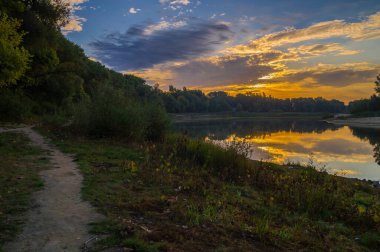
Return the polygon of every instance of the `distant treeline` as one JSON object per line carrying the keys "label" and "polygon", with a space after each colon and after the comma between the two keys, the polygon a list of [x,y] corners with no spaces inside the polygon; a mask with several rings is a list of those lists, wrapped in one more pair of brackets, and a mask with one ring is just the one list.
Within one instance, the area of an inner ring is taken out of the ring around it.
{"label": "distant treeline", "polygon": [[373,112],[380,112],[380,97],[376,96],[377,95],[372,95],[370,98],[366,99],[362,99],[353,101],[349,103],[348,107],[350,112],[356,114],[354,113]]}
{"label": "distant treeline", "polygon": [[338,100],[327,100],[323,98],[303,98],[281,99],[275,98],[269,95],[254,93],[239,94],[235,96],[231,96],[222,91],[212,92],[206,95],[206,94],[199,90],[189,90],[184,87],[182,91],[170,85],[168,92],[162,92],[161,94],[167,111],[171,113],[207,112],[245,111],[250,112],[319,112],[340,113],[346,110],[344,103]]}
{"label": "distant treeline", "polygon": [[378,75],[375,82],[375,91],[376,93],[369,98],[367,99],[363,99],[357,100],[350,102],[348,106],[350,113],[357,114],[362,113],[366,113],[370,112],[371,113],[379,113],[380,115],[380,75]]}

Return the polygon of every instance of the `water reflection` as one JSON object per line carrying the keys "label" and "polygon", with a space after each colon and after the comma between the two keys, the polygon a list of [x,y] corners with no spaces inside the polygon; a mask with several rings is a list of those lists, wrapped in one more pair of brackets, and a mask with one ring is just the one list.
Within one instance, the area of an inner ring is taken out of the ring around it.
{"label": "water reflection", "polygon": [[228,141],[245,141],[250,144],[252,151],[251,158],[267,160],[279,163],[283,163],[288,161],[306,163],[311,158],[322,165],[326,165],[330,172],[350,177],[354,177],[372,179],[380,179],[380,131],[375,129],[353,128],[338,126],[315,120],[273,119],[256,119],[248,121],[223,121],[201,122],[180,124],[176,125],[176,129],[193,137],[200,138],[207,138],[218,144],[222,144]]}
{"label": "water reflection", "polygon": [[373,149],[375,161],[380,165],[380,130],[363,128],[352,128],[352,131],[353,135],[359,137],[359,138],[367,141],[372,145],[374,146],[374,149]]}

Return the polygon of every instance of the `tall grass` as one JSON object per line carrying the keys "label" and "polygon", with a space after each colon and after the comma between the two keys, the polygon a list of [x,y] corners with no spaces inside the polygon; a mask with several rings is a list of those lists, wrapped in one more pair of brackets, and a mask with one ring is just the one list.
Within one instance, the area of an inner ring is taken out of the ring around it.
{"label": "tall grass", "polygon": [[[290,170],[283,166],[249,160],[246,155],[245,147],[233,144],[224,148],[199,140],[190,139],[183,136],[173,136],[168,138],[164,146],[160,148],[160,153],[163,149],[170,164],[179,167],[183,164],[213,175],[222,180],[234,184],[251,186],[263,192],[268,198],[267,204],[279,204],[292,212],[305,214],[313,219],[322,219],[328,221],[342,221],[356,227],[365,227],[380,228],[380,193],[367,184],[328,174],[324,171],[320,172],[313,166],[304,167],[300,166]],[[363,204],[361,200],[362,196],[357,193],[363,191],[372,194],[370,203]]]}
{"label": "tall grass", "polygon": [[96,138],[111,137],[123,138],[129,141],[156,140],[163,138],[168,128],[168,120],[166,115],[161,106],[154,104],[145,104],[128,97],[121,91],[109,87],[105,87],[100,89],[96,92],[91,100],[84,102],[78,106],[74,115],[72,128],[75,132]]}

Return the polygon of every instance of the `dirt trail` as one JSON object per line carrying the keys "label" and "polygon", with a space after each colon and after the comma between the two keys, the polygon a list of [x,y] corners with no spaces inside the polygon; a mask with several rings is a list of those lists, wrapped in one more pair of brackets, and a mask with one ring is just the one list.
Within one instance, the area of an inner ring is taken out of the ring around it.
{"label": "dirt trail", "polygon": [[72,157],[63,153],[51,145],[46,142],[44,138],[30,127],[29,127],[8,130],[0,129],[0,132],[18,132],[23,133],[30,138],[31,142],[36,146],[51,153],[49,157],[53,168],[48,170],[42,171],[40,174],[44,182],[44,189],[33,194],[33,206],[27,214],[27,220],[20,235],[12,242],[5,245],[4,250],[11,252],[15,251],[19,252],[26,251],[46,252],[65,251],[81,251],[81,246],[91,237],[88,233],[88,223],[100,221],[103,217],[96,213],[89,203],[81,199],[82,176]]}

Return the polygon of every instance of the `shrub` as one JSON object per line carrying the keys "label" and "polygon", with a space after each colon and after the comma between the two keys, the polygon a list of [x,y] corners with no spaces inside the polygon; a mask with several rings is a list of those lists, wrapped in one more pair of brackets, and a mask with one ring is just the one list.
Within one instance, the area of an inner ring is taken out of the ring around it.
{"label": "shrub", "polygon": [[144,109],[145,121],[145,131],[144,133],[146,140],[153,141],[162,140],[164,137],[166,132],[167,132],[169,124],[169,119],[166,113],[166,112],[162,106],[152,103],[153,104],[149,104],[145,105]]}
{"label": "shrub", "polygon": [[6,121],[4,120],[13,121],[20,121],[24,119],[30,115],[30,110],[32,106],[30,101],[26,97],[21,95],[14,91],[2,88],[0,91],[0,121]]}
{"label": "shrub", "polygon": [[163,138],[168,127],[168,119],[166,113],[160,105],[156,105],[152,103],[143,104],[132,99],[125,95],[122,91],[109,87],[103,87],[96,91],[91,101],[86,101],[78,106],[74,114],[73,127],[74,131],[91,137],[114,137],[123,138],[129,141],[154,140],[158,140]]}
{"label": "shrub", "polygon": [[86,101],[79,105],[74,114],[73,125],[74,131],[92,137],[122,137],[131,140],[138,140],[142,138],[144,129],[141,106],[136,104],[136,102],[129,100],[119,91],[109,87],[98,89],[91,101]]}

